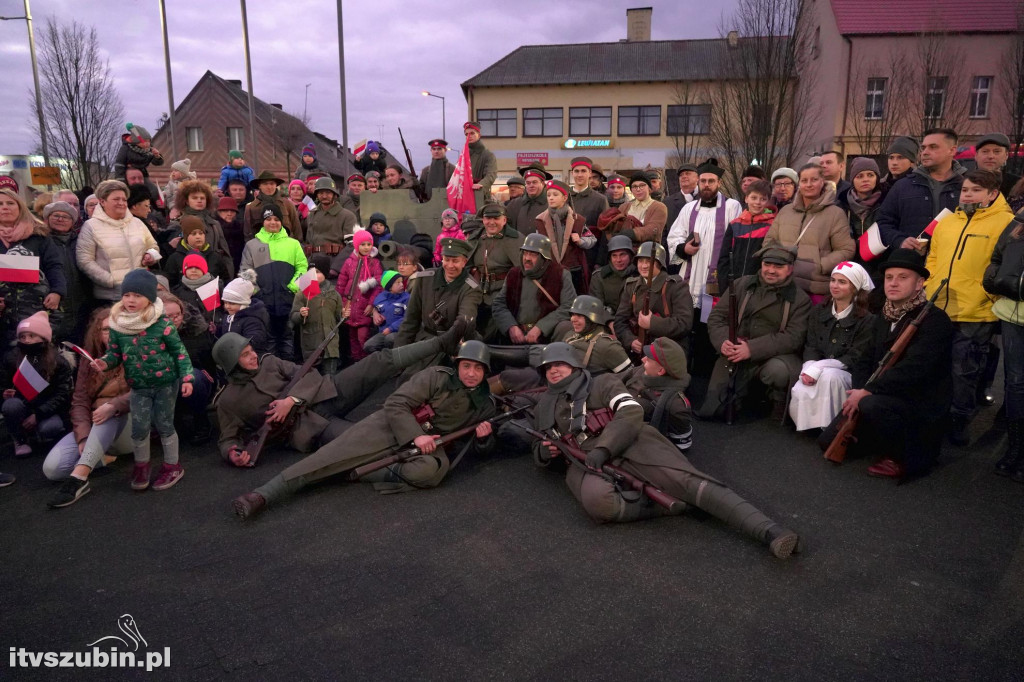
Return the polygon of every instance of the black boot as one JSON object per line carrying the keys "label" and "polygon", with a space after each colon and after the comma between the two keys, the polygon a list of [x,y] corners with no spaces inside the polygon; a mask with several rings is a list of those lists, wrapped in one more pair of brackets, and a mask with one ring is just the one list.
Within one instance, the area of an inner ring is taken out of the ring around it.
{"label": "black boot", "polygon": [[948,436],[950,442],[954,445],[962,447],[968,445],[970,441],[968,430],[969,421],[966,417],[953,415],[951,419],[951,424]]}
{"label": "black boot", "polygon": [[455,320],[449,330],[440,335],[444,348],[444,352],[451,356],[456,355],[466,333],[469,322],[466,317],[460,315]]}
{"label": "black boot", "polygon": [[505,366],[525,367],[529,366],[529,352],[530,346],[526,345],[521,346],[489,345],[491,361],[501,361]]}
{"label": "black boot", "polygon": [[1011,476],[1024,459],[1022,456],[1022,437],[1024,437],[1024,419],[1009,420],[1007,427],[1009,443],[1007,450],[1003,457],[995,464],[995,474],[1003,476]]}

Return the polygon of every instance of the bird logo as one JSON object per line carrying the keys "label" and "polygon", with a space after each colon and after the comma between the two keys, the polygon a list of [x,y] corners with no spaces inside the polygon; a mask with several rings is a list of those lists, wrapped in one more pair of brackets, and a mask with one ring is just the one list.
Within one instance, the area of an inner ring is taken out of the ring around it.
{"label": "bird logo", "polygon": [[140,642],[148,647],[148,643],[141,635],[133,617],[129,614],[124,614],[117,619],[118,627],[128,640],[116,635],[112,635],[101,638],[87,645],[91,647],[105,640],[118,640],[126,649],[131,648],[132,651],[138,651]]}

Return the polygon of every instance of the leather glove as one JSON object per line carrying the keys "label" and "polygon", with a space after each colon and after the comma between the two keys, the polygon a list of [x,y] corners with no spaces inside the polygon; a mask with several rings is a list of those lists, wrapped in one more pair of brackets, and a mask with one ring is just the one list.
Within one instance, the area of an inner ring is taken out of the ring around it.
{"label": "leather glove", "polygon": [[594,469],[599,469],[608,461],[610,454],[608,450],[602,447],[599,447],[587,453],[586,462],[588,466]]}

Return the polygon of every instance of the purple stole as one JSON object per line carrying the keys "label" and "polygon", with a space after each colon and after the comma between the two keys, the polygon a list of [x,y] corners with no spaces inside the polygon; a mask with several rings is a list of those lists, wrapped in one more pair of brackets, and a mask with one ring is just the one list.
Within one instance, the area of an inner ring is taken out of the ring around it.
{"label": "purple stole", "polygon": [[[725,220],[727,199],[719,192],[718,197],[719,204],[715,211],[715,235],[711,259],[708,270],[708,277],[705,285],[717,285],[718,281],[717,272],[717,266],[726,227]],[[689,235],[694,233],[700,208],[699,198],[698,205],[691,213],[689,220]],[[688,260],[684,280],[689,281],[691,263]]]}

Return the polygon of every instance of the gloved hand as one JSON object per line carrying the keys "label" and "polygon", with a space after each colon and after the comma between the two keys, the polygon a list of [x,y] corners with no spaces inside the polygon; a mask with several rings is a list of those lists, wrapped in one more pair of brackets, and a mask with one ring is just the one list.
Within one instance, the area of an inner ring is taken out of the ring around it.
{"label": "gloved hand", "polygon": [[610,454],[608,450],[602,447],[599,447],[587,453],[586,462],[588,466],[594,469],[599,469],[607,462],[610,457]]}

